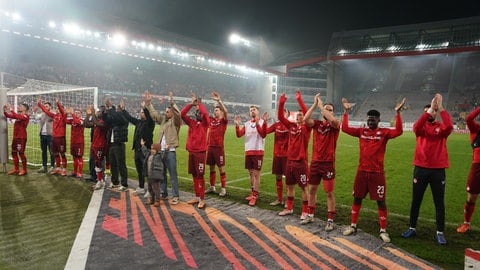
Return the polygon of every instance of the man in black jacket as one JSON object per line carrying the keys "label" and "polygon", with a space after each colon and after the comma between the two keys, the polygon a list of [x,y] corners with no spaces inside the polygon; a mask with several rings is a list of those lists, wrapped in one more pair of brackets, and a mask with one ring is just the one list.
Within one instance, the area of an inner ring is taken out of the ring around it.
{"label": "man in black jacket", "polygon": [[123,99],[120,103],[120,107],[122,110],[123,116],[131,123],[135,126],[133,141],[132,146],[132,150],[134,150],[134,159],[139,182],[138,188],[135,190],[134,195],[143,194],[147,191],[146,197],[149,197],[148,190],[145,190],[145,177],[143,169],[143,165],[145,157],[142,151],[141,139],[145,140],[144,141],[144,145],[149,150],[153,142],[153,132],[155,127],[155,123],[153,119],[152,119],[148,110],[145,106],[145,102],[142,102],[142,108],[140,111],[140,118],[136,118],[130,115],[124,108]]}
{"label": "man in black jacket", "polygon": [[[126,191],[128,188],[128,174],[126,164],[126,157],[125,144],[128,140],[128,121],[124,116],[122,112],[124,106],[122,105],[123,99],[120,103],[118,110],[115,109],[110,100],[107,100],[105,104],[107,109],[104,116],[105,122],[110,128],[107,134],[107,141],[109,145],[109,158],[112,177],[111,175],[112,188],[116,187],[120,181],[121,185],[118,189],[118,191]],[[120,173],[120,179],[118,178]]]}

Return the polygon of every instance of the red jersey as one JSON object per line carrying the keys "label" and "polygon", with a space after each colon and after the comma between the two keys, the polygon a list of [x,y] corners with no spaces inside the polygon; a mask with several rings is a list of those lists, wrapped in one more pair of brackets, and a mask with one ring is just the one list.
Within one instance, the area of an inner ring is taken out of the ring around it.
{"label": "red jersey", "polygon": [[339,135],[339,128],[334,127],[327,121],[314,120],[313,131],[313,142],[312,161],[331,162],[335,162],[335,154],[337,142]]}
{"label": "red jersey", "polygon": [[192,152],[203,152],[207,151],[207,134],[210,121],[207,110],[203,104],[199,104],[198,107],[202,115],[202,121],[198,121],[197,119],[193,119],[187,116],[188,111],[190,110],[192,106],[191,104],[187,104],[181,111],[181,116],[184,122],[189,126],[187,139],[186,146],[187,151]]}
{"label": "red jersey", "polygon": [[208,146],[213,146],[224,147],[224,137],[227,127],[228,123],[228,119],[220,118],[210,117],[210,123],[207,142],[208,142]]}
{"label": "red jersey", "polygon": [[348,113],[343,114],[342,131],[352,136],[360,138],[359,139],[360,150],[358,171],[384,173],[384,157],[388,140],[399,136],[403,133],[402,120],[400,114],[396,114],[396,121],[395,129],[385,128],[377,128],[373,130],[367,127],[356,128],[348,126]]}
{"label": "red jersey", "polygon": [[108,127],[105,123],[103,119],[99,118],[96,121],[96,123],[93,128],[94,128],[92,141],[91,143],[91,147],[102,148],[102,147],[106,147],[107,143],[107,137]]}
{"label": "red jersey", "polygon": [[[480,124],[475,121],[475,119],[480,113],[480,106],[473,111],[467,115],[466,119],[467,127],[469,128],[470,132],[470,140],[472,144],[477,135],[480,131]],[[472,163],[480,163],[480,147],[478,147],[473,149],[473,156]]]}
{"label": "red jersey", "polygon": [[27,114],[19,114],[12,110],[10,111],[4,111],[4,116],[7,118],[15,119],[13,135],[13,139],[27,139],[27,128],[30,118],[31,117]]}
{"label": "red jersey", "polygon": [[59,113],[54,113],[49,110],[40,102],[36,103],[48,116],[53,118],[52,137],[65,137],[66,133],[66,114],[62,105],[60,102],[57,102],[57,107],[59,111]]}
{"label": "red jersey", "polygon": [[284,115],[284,111],[285,99],[280,99],[280,102],[278,110],[278,118],[282,124],[286,126],[289,130],[288,151],[287,160],[303,160],[308,161],[308,146],[311,130],[312,129],[304,124],[300,125],[293,123],[287,120]]}
{"label": "red jersey", "polygon": [[436,121],[432,122],[428,122],[429,116],[431,115],[425,112],[420,117],[413,125],[413,130],[416,136],[416,145],[413,164],[416,166],[431,169],[435,169],[448,168],[449,166],[448,154],[446,144],[447,137],[450,135],[453,130],[453,124],[450,115],[446,110],[439,112],[442,119],[442,123]]}
{"label": "red jersey", "polygon": [[273,153],[275,157],[286,157],[288,152],[288,147],[289,131],[287,127],[282,123],[278,121],[269,127],[267,129],[266,133],[268,134],[274,132],[274,153]]}
{"label": "red jersey", "polygon": [[73,144],[77,144],[84,143],[84,128],[83,119],[80,118],[75,115],[72,115],[72,119],[66,119],[66,123],[71,125],[71,134],[70,143]]}

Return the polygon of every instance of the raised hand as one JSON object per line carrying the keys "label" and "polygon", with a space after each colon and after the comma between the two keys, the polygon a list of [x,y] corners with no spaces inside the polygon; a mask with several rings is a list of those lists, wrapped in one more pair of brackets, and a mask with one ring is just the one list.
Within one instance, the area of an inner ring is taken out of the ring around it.
{"label": "raised hand", "polygon": [[349,111],[350,110],[352,106],[351,103],[350,104],[346,98],[342,98],[342,105],[345,111]]}
{"label": "raised hand", "polygon": [[124,97],[122,97],[119,102],[119,106],[118,104],[120,110],[124,110],[125,108],[125,102],[123,98]]}
{"label": "raised hand", "polygon": [[234,121],[236,125],[240,125],[241,119],[242,118],[238,115],[237,114],[234,118]]}
{"label": "raised hand", "polygon": [[210,94],[212,95],[212,99],[218,102],[220,99],[220,95],[216,92],[214,91]]}
{"label": "raised hand", "polygon": [[144,101],[147,106],[151,104],[152,97],[150,93],[148,92],[150,91],[145,91],[144,96]]}
{"label": "raised hand", "polygon": [[266,123],[268,121],[269,117],[269,116],[268,112],[264,112],[262,116],[263,119]]}
{"label": "raised hand", "polygon": [[398,112],[402,109],[406,101],[406,98],[403,98],[402,101],[395,106],[395,111]]}

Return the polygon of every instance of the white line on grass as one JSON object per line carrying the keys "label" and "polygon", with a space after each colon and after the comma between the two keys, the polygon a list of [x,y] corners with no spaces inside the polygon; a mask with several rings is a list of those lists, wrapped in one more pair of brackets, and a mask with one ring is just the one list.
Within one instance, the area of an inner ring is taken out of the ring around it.
{"label": "white line on grass", "polygon": [[88,258],[89,248],[91,244],[92,236],[95,228],[96,222],[101,204],[104,191],[104,189],[100,189],[94,191],[92,195],[91,200],[88,207],[76,237],[73,245],[68,259],[64,269],[72,270],[81,269],[85,269],[87,258]]}

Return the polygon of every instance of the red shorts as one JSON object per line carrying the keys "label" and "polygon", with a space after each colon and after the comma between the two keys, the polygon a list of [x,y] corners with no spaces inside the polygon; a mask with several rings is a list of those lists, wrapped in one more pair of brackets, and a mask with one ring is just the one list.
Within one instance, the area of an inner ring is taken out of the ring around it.
{"label": "red shorts", "polygon": [[52,152],[56,154],[60,153],[64,154],[66,151],[66,141],[65,137],[53,137],[52,142]]}
{"label": "red shorts", "polygon": [[105,151],[105,147],[98,147],[92,146],[91,149],[91,154],[94,158],[94,160],[101,163],[105,157],[106,152]]}
{"label": "red shorts", "polygon": [[263,162],[263,155],[249,155],[245,156],[245,169],[251,170],[249,169],[257,170],[261,170]]}
{"label": "red shorts", "polygon": [[326,181],[333,180],[335,179],[335,170],[334,163],[332,162],[328,162],[312,161],[310,165],[309,178],[309,183],[313,185],[319,185],[322,179]]}
{"label": "red shorts", "polygon": [[272,168],[272,174],[279,175],[285,175],[287,163],[287,157],[283,157],[275,156],[273,157]]}
{"label": "red shorts", "polygon": [[289,185],[293,185],[298,184],[301,188],[306,187],[308,183],[307,172],[307,165],[306,161],[302,160],[303,161],[288,160],[287,163],[287,167],[285,176],[286,178],[286,184]]}
{"label": "red shorts", "polygon": [[472,163],[471,166],[468,177],[466,189],[468,193],[473,194],[480,194],[480,163]]}
{"label": "red shorts", "polygon": [[12,139],[12,146],[11,144],[12,153],[24,153],[25,151],[25,150],[27,139],[14,139],[16,138]]}
{"label": "red shorts", "polygon": [[353,197],[358,198],[364,198],[368,192],[371,200],[381,201],[385,200],[386,193],[385,174],[383,173],[373,172],[357,171],[354,183]]}
{"label": "red shorts", "polygon": [[213,146],[209,146],[208,149],[206,163],[208,165],[215,165],[219,167],[221,167],[225,166],[225,158],[224,149],[223,147]]}
{"label": "red shorts", "polygon": [[84,143],[75,143],[70,145],[71,155],[74,157],[83,157],[84,153]]}
{"label": "red shorts", "polygon": [[192,175],[193,176],[203,176],[205,171],[205,164],[206,152],[191,152],[193,153],[189,153],[188,168],[188,173]]}

